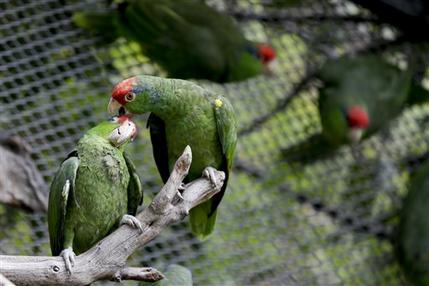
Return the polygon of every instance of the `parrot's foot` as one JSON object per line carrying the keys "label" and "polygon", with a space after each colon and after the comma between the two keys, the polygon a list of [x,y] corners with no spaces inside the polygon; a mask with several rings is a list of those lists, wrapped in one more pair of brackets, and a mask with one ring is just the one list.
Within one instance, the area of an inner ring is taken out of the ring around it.
{"label": "parrot's foot", "polygon": [[212,167],[206,167],[203,172],[203,177],[205,177],[209,179],[213,187],[217,189],[220,189],[222,186],[221,182],[218,181],[215,174],[216,169]]}
{"label": "parrot's foot", "polygon": [[76,256],[71,247],[70,247],[63,250],[62,251],[59,256],[61,256],[63,259],[65,263],[66,270],[71,274],[72,272],[72,267],[74,267],[75,261]]}
{"label": "parrot's foot", "polygon": [[120,225],[126,224],[133,228],[139,229],[140,233],[143,233],[143,228],[140,221],[135,217],[131,215],[125,214],[122,218],[120,222]]}

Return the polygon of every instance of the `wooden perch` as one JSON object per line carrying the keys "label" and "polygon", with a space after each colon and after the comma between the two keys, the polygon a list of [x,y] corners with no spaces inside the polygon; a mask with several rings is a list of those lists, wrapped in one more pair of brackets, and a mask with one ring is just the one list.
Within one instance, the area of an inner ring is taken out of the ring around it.
{"label": "wooden perch", "polygon": [[0,139],[0,202],[15,207],[17,207],[32,211],[39,211],[46,212],[48,201],[48,188],[30,156],[30,147],[23,139],[17,136]]}
{"label": "wooden perch", "polygon": [[219,183],[217,186],[213,186],[210,180],[204,177],[187,184],[182,194],[183,200],[178,198],[177,192],[191,165],[192,157],[191,149],[188,145],[179,159],[177,160],[169,179],[160,192],[156,195],[151,204],[136,216],[140,221],[144,230],[141,232],[126,225],[122,226],[84,253],[76,257],[75,263],[72,274],[67,273],[62,257],[17,256],[0,255],[0,272],[11,281],[18,285],[87,285],[97,280],[105,279],[118,281],[127,279],[156,281],[162,278],[162,274],[154,269],[150,270],[146,268],[132,268],[126,266],[126,260],[132,253],[152,240],[166,227],[181,220],[189,213],[190,209],[207,200],[220,191],[226,175],[219,171],[214,171]]}
{"label": "wooden perch", "polygon": [[0,286],[14,286],[16,285],[11,282],[1,274],[0,275]]}

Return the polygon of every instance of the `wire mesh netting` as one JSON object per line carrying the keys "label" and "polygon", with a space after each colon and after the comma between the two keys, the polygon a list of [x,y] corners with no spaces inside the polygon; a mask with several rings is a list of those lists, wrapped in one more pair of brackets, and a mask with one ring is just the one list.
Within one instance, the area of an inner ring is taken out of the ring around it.
{"label": "wire mesh netting", "polygon": [[[318,91],[312,77],[315,70],[328,58],[377,48],[396,38],[397,32],[394,28],[368,20],[371,13],[347,1],[302,1],[306,5],[279,8],[274,0],[232,1],[211,0],[208,4],[235,17],[249,40],[272,43],[278,54],[279,70],[275,76],[260,76],[246,81],[221,85],[203,81],[197,83],[222,93],[232,101],[239,124],[239,138],[235,167],[227,193],[221,205],[215,232],[204,242],[191,236],[187,221],[168,228],[146,247],[132,256],[129,264],[161,267],[173,263],[183,264],[192,271],[196,285],[401,285],[405,283],[394,254],[394,245],[389,238],[394,228],[409,177],[409,170],[404,162],[428,150],[429,134],[426,130],[429,105],[420,105],[407,109],[384,130],[355,147],[345,146],[329,158],[312,164],[298,165],[279,161],[281,150],[304,140],[321,129],[317,108]],[[122,79],[135,74],[166,75],[161,69],[142,55],[137,44],[120,39],[110,46],[98,46],[99,39],[74,26],[70,18],[75,11],[105,6],[104,2],[42,1],[0,1],[0,128],[4,134],[18,134],[32,146],[32,156],[46,181],[50,182],[59,164],[72,149],[84,131],[107,117],[106,108],[111,87]],[[50,255],[49,240],[45,214],[31,214],[0,205],[0,254]],[[141,127],[139,137],[129,148],[143,183],[146,205],[162,185],[154,161],[144,117],[136,119]],[[411,47],[407,43],[383,50],[387,58],[399,64]],[[101,286],[111,282],[97,282]]]}

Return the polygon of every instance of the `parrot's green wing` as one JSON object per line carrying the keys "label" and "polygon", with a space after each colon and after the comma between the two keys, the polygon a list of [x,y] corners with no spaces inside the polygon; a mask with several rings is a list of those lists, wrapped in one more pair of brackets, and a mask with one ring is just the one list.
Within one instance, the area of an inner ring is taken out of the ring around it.
{"label": "parrot's green wing", "polygon": [[137,210],[138,206],[142,204],[143,200],[143,191],[140,179],[136,171],[135,165],[133,163],[126,152],[124,152],[124,159],[125,159],[130,176],[130,180],[127,191],[128,191],[128,214],[135,215]]}
{"label": "parrot's green wing", "polygon": [[52,253],[55,256],[59,255],[63,249],[65,221],[66,213],[74,192],[76,175],[79,165],[79,159],[77,155],[77,151],[73,151],[61,165],[52,182],[49,196],[48,215],[50,242]]}
{"label": "parrot's green wing", "polygon": [[73,14],[73,22],[79,27],[87,30],[94,34],[99,36],[103,40],[103,44],[107,44],[111,43],[116,40],[119,36],[117,28],[117,14],[112,11],[100,12],[90,12],[86,11],[84,12],[77,12]]}
{"label": "parrot's green wing", "polygon": [[149,117],[147,122],[147,126],[150,130],[151,140],[153,151],[154,158],[159,172],[164,183],[167,181],[170,175],[168,163],[168,150],[166,137],[165,130],[165,124],[163,120],[154,114],[152,112]]}
{"label": "parrot's green wing", "polygon": [[[202,78],[219,79],[226,68],[226,61],[219,35],[217,30],[209,26],[210,22],[207,17],[219,16],[219,13],[202,3],[191,1],[137,1],[125,10],[125,14],[128,24],[129,37],[141,44],[146,56],[154,60],[167,71],[170,77],[177,78]],[[216,24],[223,20],[214,18]],[[194,43],[205,43],[203,46]],[[231,33],[231,29],[223,28]]]}
{"label": "parrot's green wing", "polygon": [[237,127],[236,123],[235,114],[232,105],[225,99],[221,96],[216,96],[213,102],[216,122],[217,130],[224,158],[224,163],[220,170],[225,171],[225,180],[221,191],[213,197],[210,215],[215,212],[224,194],[229,178],[229,174],[231,170],[237,141]]}
{"label": "parrot's green wing", "polygon": [[222,148],[223,158],[223,162],[220,170],[225,171],[225,180],[223,185],[221,191],[214,196],[208,201],[190,210],[190,221],[193,232],[203,238],[208,235],[213,231],[216,219],[216,210],[219,204],[222,199],[226,189],[229,177],[230,169],[231,171],[234,156],[237,138],[235,114],[232,105],[220,95],[210,97],[213,105],[217,129],[220,143]]}
{"label": "parrot's green wing", "polygon": [[223,153],[225,157],[227,169],[222,171],[228,172],[230,169],[231,171],[237,140],[237,135],[235,115],[232,105],[225,99],[221,96],[216,96],[216,97],[213,103],[214,107],[217,129]]}

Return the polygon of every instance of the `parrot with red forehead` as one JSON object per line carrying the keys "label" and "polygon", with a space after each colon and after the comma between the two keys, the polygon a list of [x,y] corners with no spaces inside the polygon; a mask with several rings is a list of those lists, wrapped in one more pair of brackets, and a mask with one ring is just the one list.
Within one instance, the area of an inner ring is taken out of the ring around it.
{"label": "parrot with red forehead", "polygon": [[168,79],[150,76],[140,75],[125,80],[117,84],[113,89],[109,105],[109,112],[113,113],[124,108],[129,112],[135,114],[141,114],[150,112],[148,122],[155,161],[162,180],[166,183],[175,162],[188,144],[191,148],[193,153],[193,161],[185,181],[189,182],[198,178],[203,174],[209,178],[216,187],[219,183],[213,173],[213,168],[224,171],[226,176],[224,183],[220,192],[206,202],[193,208],[190,212],[190,222],[192,231],[196,236],[203,238],[209,235],[213,231],[216,219],[217,209],[225,192],[232,165],[237,140],[235,115],[232,107],[228,100],[222,96],[188,81],[176,79]]}
{"label": "parrot with red forehead", "polygon": [[84,252],[115,229],[120,224],[127,224],[141,230],[141,224],[134,216],[143,199],[143,193],[140,180],[133,164],[124,151],[125,146],[136,136],[137,128],[127,115],[123,115],[101,123],[89,130],[78,142],[76,147],[61,164],[51,184],[48,207],[48,222],[51,248],[52,254],[63,256],[66,268],[71,274],[76,254]]}
{"label": "parrot with red forehead", "polygon": [[346,56],[336,59],[328,60],[316,74],[323,84],[319,89],[318,107],[322,128],[321,133],[315,134],[302,143],[283,150],[283,154],[287,161],[299,161],[310,162],[328,157],[343,144],[356,144],[387,126],[390,121],[399,115],[406,106],[425,101],[429,98],[427,91],[420,86],[415,86],[412,80],[412,67],[402,71],[397,67],[385,61],[381,56],[371,54],[352,57]]}
{"label": "parrot with red forehead", "polygon": [[217,11],[201,1],[193,0],[178,1],[174,0],[126,0],[118,4],[116,10],[101,12],[88,11],[75,13],[73,18],[76,25],[92,32],[110,42],[120,37],[139,43],[145,55],[166,70],[169,77],[187,79],[205,79],[217,82],[229,82],[245,80],[263,73],[274,73],[276,53],[273,48],[266,44],[257,44],[246,40],[232,18]]}

